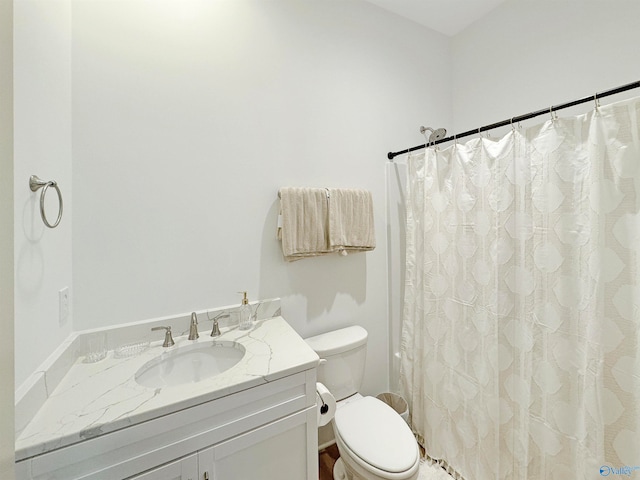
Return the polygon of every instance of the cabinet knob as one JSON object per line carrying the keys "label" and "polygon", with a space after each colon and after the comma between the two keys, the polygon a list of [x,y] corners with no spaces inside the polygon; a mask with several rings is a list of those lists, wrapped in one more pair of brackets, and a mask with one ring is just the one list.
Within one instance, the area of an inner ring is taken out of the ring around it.
{"label": "cabinet knob", "polygon": [[208,472],[205,471],[203,475],[203,480],[209,480],[209,476]]}

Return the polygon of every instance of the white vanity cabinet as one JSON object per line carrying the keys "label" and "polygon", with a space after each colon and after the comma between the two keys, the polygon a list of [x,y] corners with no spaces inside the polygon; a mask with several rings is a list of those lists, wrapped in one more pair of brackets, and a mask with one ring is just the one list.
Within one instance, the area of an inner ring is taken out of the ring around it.
{"label": "white vanity cabinet", "polygon": [[[309,478],[310,474],[314,480],[318,478],[317,471],[309,472],[309,460],[301,450],[301,445],[308,445],[305,414],[301,412],[272,423],[256,430],[227,441],[198,453],[198,462],[201,480],[205,480],[204,472],[208,473],[209,480],[221,480],[258,479],[262,480],[301,479]],[[317,465],[317,455],[313,461]]]}
{"label": "white vanity cabinet", "polygon": [[308,411],[302,411],[266,425],[214,446],[210,447],[184,458],[159,467],[145,473],[132,477],[127,480],[250,480],[254,479],[271,480],[317,478],[317,472],[309,470],[309,461],[315,464],[314,458],[308,459],[305,451],[301,447],[308,444],[307,439],[308,428],[307,421]]}
{"label": "white vanity cabinet", "polygon": [[204,478],[203,476],[199,476],[197,454],[193,454],[183,459],[177,460],[142,474],[134,476],[129,480],[194,480]]}
{"label": "white vanity cabinet", "polygon": [[316,397],[315,393],[316,370],[313,368],[187,408],[89,439],[21,461],[16,464],[18,480],[205,480],[314,480],[318,479]]}

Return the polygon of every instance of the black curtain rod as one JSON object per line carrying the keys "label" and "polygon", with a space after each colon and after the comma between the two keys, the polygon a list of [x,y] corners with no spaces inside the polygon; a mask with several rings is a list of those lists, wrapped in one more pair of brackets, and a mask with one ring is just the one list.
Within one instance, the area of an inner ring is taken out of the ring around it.
{"label": "black curtain rod", "polygon": [[390,152],[386,155],[390,161],[396,156],[432,146],[464,137],[505,126],[542,115],[549,114],[552,112],[595,100],[612,95],[624,92],[636,88],[640,88],[640,81],[636,81],[619,87],[576,100],[554,106],[544,109],[518,116],[492,124],[487,125],[455,135],[450,136],[427,144],[420,145],[396,152]]}

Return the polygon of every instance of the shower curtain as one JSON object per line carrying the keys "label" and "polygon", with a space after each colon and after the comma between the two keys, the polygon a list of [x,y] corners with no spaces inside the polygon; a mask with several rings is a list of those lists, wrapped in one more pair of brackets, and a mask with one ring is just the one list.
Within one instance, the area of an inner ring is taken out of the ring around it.
{"label": "shower curtain", "polygon": [[510,479],[588,479],[628,473],[640,479],[640,98],[592,109],[588,114],[567,118],[556,118],[524,130],[516,128],[497,141],[479,137],[437,152],[432,148],[408,159],[406,273],[401,350],[400,386],[410,405],[412,427],[430,457],[443,460],[467,480]]}

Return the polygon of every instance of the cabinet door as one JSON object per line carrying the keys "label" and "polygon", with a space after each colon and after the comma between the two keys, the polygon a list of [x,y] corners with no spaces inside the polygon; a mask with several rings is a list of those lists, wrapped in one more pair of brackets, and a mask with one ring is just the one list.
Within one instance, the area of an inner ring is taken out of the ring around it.
{"label": "cabinet door", "polygon": [[144,473],[129,478],[129,480],[198,480],[198,462],[196,454],[192,454],[179,460],[166,464]]}
{"label": "cabinet door", "polygon": [[308,458],[309,437],[318,433],[309,431],[305,412],[299,412],[197,453],[201,478],[215,480],[301,480],[310,478],[310,472],[317,472],[317,461],[310,468]]}

